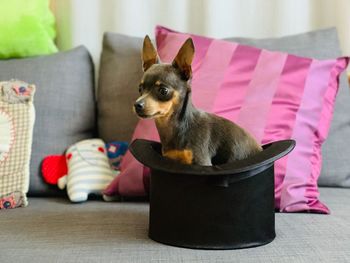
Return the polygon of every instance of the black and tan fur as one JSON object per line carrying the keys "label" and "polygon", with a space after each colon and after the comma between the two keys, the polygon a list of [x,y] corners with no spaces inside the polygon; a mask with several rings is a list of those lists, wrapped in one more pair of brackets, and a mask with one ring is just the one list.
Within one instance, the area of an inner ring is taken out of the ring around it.
{"label": "black and tan fur", "polygon": [[157,53],[147,35],[144,40],[142,55],[144,74],[139,86],[140,96],[135,103],[134,108],[139,117],[144,118],[154,118],[160,137],[162,145],[162,154],[166,157],[177,160],[186,164],[211,165],[220,164],[246,158],[262,150],[261,146],[256,142],[254,138],[243,129],[230,121],[215,115],[196,109],[191,102],[191,89],[190,82],[192,75],[191,65],[194,54],[194,46],[191,38],[187,39],[179,51],[172,64],[168,64],[160,63]]}

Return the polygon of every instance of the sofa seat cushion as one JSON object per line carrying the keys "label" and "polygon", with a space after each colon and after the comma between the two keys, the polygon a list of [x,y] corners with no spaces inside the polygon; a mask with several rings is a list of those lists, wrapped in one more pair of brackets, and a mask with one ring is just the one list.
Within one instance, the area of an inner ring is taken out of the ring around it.
{"label": "sofa seat cushion", "polygon": [[147,235],[149,203],[108,203],[101,201],[89,201],[80,205],[72,204],[66,199],[44,198],[30,198],[29,207],[5,211],[0,217],[1,235],[0,245],[1,249],[0,258],[1,262],[32,262],[159,262],[230,262],[234,259],[239,262],[350,262],[350,241],[350,189],[321,188],[322,201],[326,202],[332,211],[332,215],[326,215],[298,213],[290,214],[276,213],[276,239],[268,245],[250,249],[217,251],[184,249],[165,245],[150,240]]}

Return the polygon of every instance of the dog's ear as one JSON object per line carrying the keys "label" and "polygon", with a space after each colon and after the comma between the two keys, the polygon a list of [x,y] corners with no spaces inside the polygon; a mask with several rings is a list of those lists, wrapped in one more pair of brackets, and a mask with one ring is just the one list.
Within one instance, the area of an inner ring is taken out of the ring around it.
{"label": "dog's ear", "polygon": [[191,66],[194,55],[195,50],[192,38],[188,38],[184,43],[180,49],[178,53],[172,63],[173,66],[179,69],[181,73],[183,78],[186,80],[190,79],[192,76],[192,71]]}
{"label": "dog's ear", "polygon": [[146,35],[144,39],[143,46],[142,55],[143,71],[145,71],[154,64],[158,63],[159,61],[157,52],[152,43],[148,35]]}

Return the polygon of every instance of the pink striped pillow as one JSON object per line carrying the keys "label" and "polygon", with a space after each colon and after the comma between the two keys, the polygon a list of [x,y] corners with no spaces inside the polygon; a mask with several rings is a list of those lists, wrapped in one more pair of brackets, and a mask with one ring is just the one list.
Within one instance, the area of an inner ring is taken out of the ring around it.
{"label": "pink striped pillow", "polygon": [[[278,140],[292,138],[298,143],[292,153],[275,163],[275,206],[279,211],[288,212],[308,211],[318,213],[329,213],[328,208],[318,200],[319,194],[317,186],[317,180],[320,174],[321,164],[321,146],[327,136],[333,112],[333,108],[338,88],[338,79],[340,74],[346,67],[348,63],[348,58],[340,58],[332,60],[319,60],[300,57],[280,52],[273,52],[239,44],[200,36],[180,33],[158,26],[156,30],[156,38],[159,55],[162,61],[171,62],[182,44],[188,37],[192,37],[196,48],[196,52],[192,67],[193,72],[192,87],[192,98],[195,106],[234,121],[249,131],[263,144]],[[122,170],[120,176],[106,189],[105,194],[110,195],[116,194],[128,196],[138,196],[146,194],[144,182],[148,180],[148,170],[135,160],[128,151],[121,164]],[[153,120],[140,120],[136,128],[132,139],[142,138],[160,141]]]}

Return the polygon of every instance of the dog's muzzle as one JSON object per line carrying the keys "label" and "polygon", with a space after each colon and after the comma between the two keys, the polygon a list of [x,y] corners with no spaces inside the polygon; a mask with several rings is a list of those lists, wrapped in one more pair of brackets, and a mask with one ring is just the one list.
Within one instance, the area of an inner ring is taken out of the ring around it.
{"label": "dog's muzzle", "polygon": [[141,117],[144,117],[145,101],[141,99],[142,100],[137,100],[134,104],[134,108],[136,113]]}

